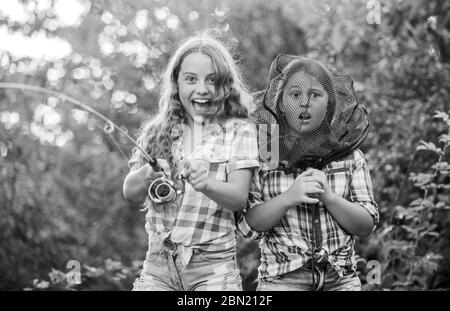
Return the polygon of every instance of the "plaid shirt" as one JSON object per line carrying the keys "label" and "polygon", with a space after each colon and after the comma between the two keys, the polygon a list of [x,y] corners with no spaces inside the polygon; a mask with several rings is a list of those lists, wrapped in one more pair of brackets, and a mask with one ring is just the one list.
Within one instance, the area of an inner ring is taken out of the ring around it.
{"label": "plaid shirt", "polygon": [[[149,208],[146,217],[146,230],[150,237],[155,234],[169,237],[175,243],[189,249],[196,248],[211,251],[221,251],[236,247],[236,224],[234,212],[220,206],[200,192],[195,191],[190,184],[186,182],[184,195],[179,197],[177,201],[171,204],[155,204],[147,198],[146,204]],[[193,158],[206,160],[209,165],[209,177],[223,182],[227,182],[227,174],[240,169],[254,169],[259,167],[258,155],[257,138],[255,127],[249,122],[238,119],[231,119],[221,126],[217,124],[212,124],[203,128],[200,134],[202,139],[196,142],[192,151],[184,145],[183,138],[187,131],[182,132],[181,136],[174,141],[171,149],[178,171],[182,171],[183,159]],[[135,149],[129,163],[130,168],[134,169],[134,165],[142,165],[139,155],[139,151]],[[193,133],[190,138],[195,139],[199,138],[199,133]]]}
{"label": "plaid shirt", "polygon": [[[342,267],[355,267],[354,250],[354,237],[341,227],[323,205],[319,202],[319,205],[303,204],[299,206],[290,208],[287,212],[275,226],[265,233],[259,233],[251,229],[246,221],[244,212],[238,222],[238,228],[245,238],[261,239],[259,243],[261,250],[261,264],[259,268],[259,274],[261,278],[275,277],[295,270],[303,266],[311,257],[311,249],[324,248],[329,254],[328,260],[337,272],[342,276]],[[326,175],[331,190],[336,194],[352,202],[356,202],[372,216],[376,225],[379,219],[377,205],[374,200],[369,172],[362,151],[356,150],[349,156],[341,160],[330,163],[323,170]],[[287,175],[280,171],[260,170],[253,180],[250,191],[248,209],[271,199],[286,191],[302,171]],[[312,215],[315,208],[317,215]]]}

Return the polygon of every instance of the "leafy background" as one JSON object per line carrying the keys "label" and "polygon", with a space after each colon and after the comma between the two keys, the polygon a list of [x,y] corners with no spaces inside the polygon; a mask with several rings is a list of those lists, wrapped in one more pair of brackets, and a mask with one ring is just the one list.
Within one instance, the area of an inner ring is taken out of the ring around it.
{"label": "leafy background", "polygon": [[[69,52],[59,58],[44,57],[39,59],[12,52],[6,40],[0,40],[0,81],[31,84],[67,94],[101,112],[134,135],[143,120],[153,114],[157,106],[161,73],[179,41],[197,31],[214,28],[234,51],[250,91],[262,90],[265,86],[268,66],[278,53],[299,54],[319,59],[332,68],[345,71],[353,76],[359,99],[369,111],[371,131],[362,148],[370,166],[376,199],[380,208],[381,222],[370,238],[357,240],[358,270],[365,290],[450,289],[449,160],[450,122],[448,118],[450,83],[450,2],[442,0],[365,1],[361,0],[332,1],[194,0],[179,1],[75,0],[84,8],[78,19],[68,26],[58,18],[57,7],[74,1],[42,0],[18,1],[24,18],[18,20],[0,12],[0,33],[20,33],[29,38],[44,37],[63,40],[70,44]],[[28,91],[0,89],[0,289],[7,290],[131,290],[133,279],[138,275],[147,247],[147,237],[144,230],[144,214],[122,197],[122,182],[128,171],[126,160],[133,146],[120,134],[109,135],[101,121],[66,103],[60,96],[47,96]],[[259,254],[257,243],[239,240],[239,262],[245,290],[255,290]],[[380,263],[380,284],[373,284],[377,276],[372,274],[371,259]],[[74,267],[81,269],[81,281],[73,274]]]}

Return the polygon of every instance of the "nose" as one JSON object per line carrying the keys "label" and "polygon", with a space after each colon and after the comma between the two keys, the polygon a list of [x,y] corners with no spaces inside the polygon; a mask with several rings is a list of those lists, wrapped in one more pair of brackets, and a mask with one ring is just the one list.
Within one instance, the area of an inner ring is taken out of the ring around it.
{"label": "nose", "polygon": [[209,93],[209,91],[207,87],[205,82],[200,81],[198,84],[196,91],[199,95],[205,95]]}
{"label": "nose", "polygon": [[305,94],[307,95],[303,95],[300,99],[301,103],[300,101],[300,107],[309,107],[310,102],[311,94]]}

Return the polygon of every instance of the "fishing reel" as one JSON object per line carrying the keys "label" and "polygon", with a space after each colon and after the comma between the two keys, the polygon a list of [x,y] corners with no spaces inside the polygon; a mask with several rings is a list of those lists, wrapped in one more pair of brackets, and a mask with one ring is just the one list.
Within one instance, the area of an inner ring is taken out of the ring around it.
{"label": "fishing reel", "polygon": [[162,177],[154,180],[150,185],[148,189],[148,195],[154,203],[169,203],[175,201],[179,190],[175,188],[174,182],[166,178]]}
{"label": "fishing reel", "polygon": [[184,192],[185,184],[182,176],[180,175],[178,178],[179,182],[177,183],[165,177],[160,177],[152,181],[148,189],[148,195],[152,202],[157,203],[170,203],[175,201],[180,194],[181,196]]}
{"label": "fishing reel", "polygon": [[[159,204],[163,203],[171,203],[175,201],[179,195],[183,195],[185,188],[185,184],[182,175],[178,175],[177,180],[178,182],[176,183],[172,180],[166,177],[159,177],[152,181],[148,189],[148,195],[152,202]],[[155,159],[150,158],[148,162],[153,168],[156,171],[160,171],[162,167],[160,167]]]}

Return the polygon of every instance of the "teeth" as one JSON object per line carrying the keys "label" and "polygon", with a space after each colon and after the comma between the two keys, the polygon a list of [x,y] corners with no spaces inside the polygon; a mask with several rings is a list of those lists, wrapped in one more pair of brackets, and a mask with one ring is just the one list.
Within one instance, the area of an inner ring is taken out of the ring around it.
{"label": "teeth", "polygon": [[195,99],[191,101],[195,102],[193,103],[204,104],[208,103],[211,101],[208,99]]}
{"label": "teeth", "polygon": [[211,99],[205,99],[201,98],[199,99],[193,99],[192,101],[193,107],[197,114],[206,115],[210,115],[210,114],[214,113],[216,107],[213,105]]}

